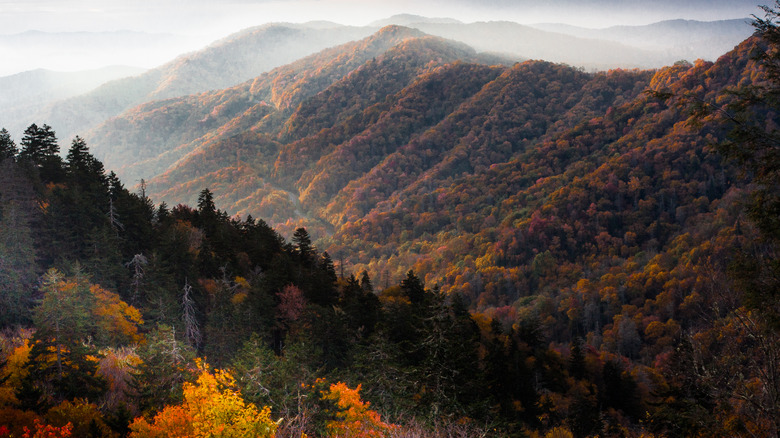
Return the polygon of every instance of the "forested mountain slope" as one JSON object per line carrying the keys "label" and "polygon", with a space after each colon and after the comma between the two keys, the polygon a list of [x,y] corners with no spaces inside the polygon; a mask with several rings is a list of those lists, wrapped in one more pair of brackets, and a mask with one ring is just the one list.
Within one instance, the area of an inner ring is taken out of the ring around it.
{"label": "forested mountain slope", "polygon": [[[468,44],[480,52],[499,54],[512,60],[537,59],[565,63],[590,70],[616,68],[650,68],[669,64],[680,59],[714,58],[749,34],[749,24],[739,20],[715,22],[665,22],[644,26],[590,30],[554,25],[536,28],[509,22],[492,22],[462,23],[447,19],[431,19],[413,16],[398,16],[366,26],[357,27],[325,22],[311,22],[302,24],[270,23],[240,31],[195,52],[184,54],[142,75],[124,78],[93,91],[58,102],[33,101],[32,111],[3,113],[3,126],[20,133],[30,123],[43,120],[59,128],[58,133],[62,138],[69,139],[132,107],[146,102],[231,87],[265,72],[326,48],[367,37],[378,30],[379,23],[400,24],[434,35]],[[692,42],[682,47],[678,41]]]}
{"label": "forested mountain slope", "polygon": [[427,282],[440,282],[445,291],[458,290],[481,308],[508,305],[553,286],[539,276],[539,264],[570,270],[570,281],[594,274],[590,262],[608,263],[611,258],[663,252],[675,237],[690,232],[697,215],[709,213],[732,188],[735,175],[706,147],[724,132],[685,130],[686,114],[656,101],[643,91],[670,87],[680,93],[696,92],[706,99],[750,78],[752,39],[714,63],[684,64],[653,71],[616,70],[592,75],[563,65],[534,61],[508,67],[473,64],[474,51],[402,27],[390,27],[367,39],[323,52],[227,90],[146,105],[102,127],[90,141],[113,168],[119,163],[137,163],[118,170],[132,180],[146,179],[149,194],[168,203],[191,202],[202,187],[212,188],[217,204],[232,212],[265,218],[286,232],[305,224],[332,254],[353,254],[347,262],[394,282],[410,266],[425,274]]}

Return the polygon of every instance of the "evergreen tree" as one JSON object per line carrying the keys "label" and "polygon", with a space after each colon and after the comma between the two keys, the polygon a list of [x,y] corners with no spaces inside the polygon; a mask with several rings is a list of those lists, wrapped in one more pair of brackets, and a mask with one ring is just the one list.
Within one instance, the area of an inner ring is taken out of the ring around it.
{"label": "evergreen tree", "polygon": [[312,260],[314,252],[314,248],[312,244],[310,236],[306,229],[302,227],[298,227],[295,231],[292,238],[295,250],[303,263],[309,262]]}
{"label": "evergreen tree", "polygon": [[369,275],[367,271],[364,270],[361,275],[360,284],[361,288],[367,293],[373,294],[373,286]]}
{"label": "evergreen tree", "polygon": [[[105,198],[108,187],[108,183],[103,164],[90,153],[86,143],[81,137],[76,136],[73,141],[66,158],[66,167],[69,179],[76,184],[83,190],[98,194]],[[102,198],[99,202],[103,202]]]}
{"label": "evergreen tree", "polygon": [[50,126],[45,124],[40,128],[33,122],[24,132],[21,142],[21,150],[19,156],[20,159],[29,163],[39,169],[42,180],[49,182],[57,182],[61,181],[64,175],[61,157],[59,155],[59,145],[57,142],[56,134]]}
{"label": "evergreen tree", "polygon": [[213,195],[210,190],[207,188],[201,191],[198,197],[197,205],[198,207],[198,225],[210,236],[214,236],[218,223],[219,215],[213,199]]}
{"label": "evergreen tree", "polygon": [[132,386],[138,398],[138,405],[141,411],[146,413],[158,411],[166,405],[179,403],[182,399],[182,387],[185,382],[191,380],[195,372],[192,362],[195,356],[194,350],[182,341],[181,335],[174,328],[164,325],[159,325],[147,335],[146,342],[137,350],[142,361],[135,373]]}
{"label": "evergreen tree", "polygon": [[406,277],[401,283],[401,287],[405,294],[413,305],[418,305],[422,304],[425,298],[425,291],[423,282],[416,276],[413,270],[408,270]]}
{"label": "evergreen tree", "polygon": [[18,153],[18,151],[15,143],[11,137],[9,132],[3,127],[0,131],[0,161],[2,161],[9,158],[14,159]]}
{"label": "evergreen tree", "polygon": [[577,379],[582,379],[585,374],[585,356],[583,350],[583,342],[582,338],[578,337],[572,341],[570,348],[570,353],[568,362],[570,375]]}
{"label": "evergreen tree", "polygon": [[34,243],[34,227],[40,215],[31,181],[13,160],[5,160],[0,163],[0,200],[2,204],[0,211],[0,291],[0,310],[0,327],[29,322],[34,287],[38,274],[36,262],[36,251]]}

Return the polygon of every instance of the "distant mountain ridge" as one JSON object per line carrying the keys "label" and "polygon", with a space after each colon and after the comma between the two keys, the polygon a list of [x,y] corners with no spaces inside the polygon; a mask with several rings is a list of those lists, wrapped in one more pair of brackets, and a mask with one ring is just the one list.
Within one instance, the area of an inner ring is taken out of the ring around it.
{"label": "distant mountain ridge", "polygon": [[713,60],[730,50],[739,42],[749,37],[754,30],[749,19],[734,19],[708,22],[690,20],[669,20],[642,26],[614,26],[602,29],[591,29],[559,24],[536,24],[531,26],[538,29],[583,38],[591,38],[622,43],[647,50],[657,50],[680,58],[692,61],[698,58]]}
{"label": "distant mountain ridge", "polygon": [[[40,101],[23,111],[6,112],[2,119],[2,125],[14,132],[20,132],[31,123],[43,121],[57,127],[60,137],[67,140],[78,134],[82,135],[104,121],[140,104],[147,102],[231,87],[272,69],[323,49],[363,38],[379,29],[372,27],[349,27],[329,22],[312,22],[303,24],[273,23],[243,30],[213,43],[202,50],[184,55],[141,75],[108,83],[93,91],[45,106]],[[560,32],[549,32],[509,22],[495,22],[466,24],[444,18],[429,18],[411,15],[398,15],[382,21],[403,23],[429,34],[463,42],[482,52],[491,53],[509,60],[541,59],[583,67],[589,70],[660,67],[697,53],[699,58],[725,47],[730,48],[741,40],[735,23],[702,24],[710,30],[706,35],[716,35],[720,25],[733,30],[726,32],[713,45],[708,39],[698,39],[699,43],[683,50],[642,48],[625,44],[628,38],[611,37],[614,41],[566,35],[571,29]],[[654,30],[661,25],[632,28],[629,33],[660,34],[670,33],[664,29]],[[689,26],[674,33],[678,41],[692,38],[698,28]]]}
{"label": "distant mountain ridge", "polygon": [[142,74],[146,69],[136,67],[124,66],[112,66],[94,70],[71,72],[60,72],[42,69],[24,72],[0,78],[0,125],[7,127],[19,137],[26,125],[17,121],[26,119],[32,114],[38,114],[53,102],[83,94],[107,82],[120,78]]}
{"label": "distant mountain ridge", "polygon": [[408,14],[397,14],[386,19],[378,20],[370,23],[368,26],[373,27],[383,27],[389,25],[412,26],[415,24],[422,23],[453,24],[464,24],[460,21],[455,19],[443,17],[426,17],[418,15]]}

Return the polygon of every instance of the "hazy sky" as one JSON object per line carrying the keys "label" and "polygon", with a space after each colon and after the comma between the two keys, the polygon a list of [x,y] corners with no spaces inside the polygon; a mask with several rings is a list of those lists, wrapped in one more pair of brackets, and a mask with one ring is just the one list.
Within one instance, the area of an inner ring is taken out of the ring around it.
{"label": "hazy sky", "polygon": [[288,21],[299,22],[324,19],[341,23],[360,25],[398,13],[412,13],[430,16],[449,16],[466,22],[504,19],[523,23],[542,22],[563,22],[591,27],[601,27],[619,23],[642,24],[669,18],[696,18],[706,20],[743,17],[756,12],[756,1],[751,0],[289,0],[0,0],[0,33],[7,34],[33,29],[49,31],[104,30],[127,29],[149,31],[169,31],[192,34],[225,34],[240,28],[272,21]]}
{"label": "hazy sky", "polygon": [[[588,27],[605,27],[617,24],[645,24],[666,19],[679,18],[709,20],[746,17],[759,12],[756,0],[0,0],[0,59],[4,60],[0,66],[0,76],[35,68],[46,68],[58,70],[78,70],[120,63],[149,68],[160,64],[183,52],[198,49],[219,38],[248,27],[276,21],[299,22],[326,20],[343,24],[362,25],[400,13],[408,13],[434,17],[450,17],[465,22],[507,20],[526,24],[558,22]],[[46,43],[32,49],[14,46],[14,40],[1,37],[31,30],[50,32],[105,31],[127,30],[170,33],[188,37],[174,44],[137,47],[140,56],[121,53],[123,49],[119,47],[93,55],[83,48],[77,57],[78,48],[62,48]]]}

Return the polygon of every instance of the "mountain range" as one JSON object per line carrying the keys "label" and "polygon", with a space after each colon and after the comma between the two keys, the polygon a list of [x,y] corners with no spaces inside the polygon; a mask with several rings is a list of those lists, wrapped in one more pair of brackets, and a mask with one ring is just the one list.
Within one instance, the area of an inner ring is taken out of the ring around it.
{"label": "mountain range", "polygon": [[463,44],[404,27],[389,26],[364,39],[331,48],[276,69],[235,87],[144,104],[106,122],[88,135],[91,149],[127,182],[145,181],[146,194],[167,204],[194,203],[201,189],[210,188],[218,206],[233,214],[260,216],[285,233],[305,225],[335,259],[349,253],[354,270],[366,269],[382,282],[393,283],[410,267],[425,274],[426,283],[440,283],[444,291],[459,291],[479,308],[495,308],[566,287],[566,275],[550,273],[553,268],[595,280],[612,268],[631,274],[644,270],[654,254],[664,254],[679,244],[678,237],[687,234],[690,246],[710,238],[715,231],[700,224],[734,201],[736,176],[707,146],[725,134],[720,128],[689,130],[684,127],[689,114],[660,102],[645,90],[693,93],[710,100],[726,88],[749,80],[753,72],[752,39],[714,62],[680,63],[657,70],[615,70],[597,73],[545,61],[507,62],[481,54]]}
{"label": "mountain range", "polygon": [[[84,94],[70,97],[55,94],[27,99],[27,111],[0,109],[0,123],[12,132],[20,132],[31,123],[44,121],[52,126],[57,126],[61,138],[69,139],[78,134],[83,135],[107,119],[145,102],[176,97],[234,86],[268,71],[324,49],[367,37],[386,24],[397,24],[417,29],[429,34],[463,42],[477,50],[506,58],[506,62],[536,59],[565,63],[590,70],[603,70],[613,68],[657,68],[684,59],[716,59],[750,34],[752,27],[744,20],[713,22],[670,21],[652,25],[591,30],[555,25],[527,26],[509,22],[462,23],[446,18],[429,18],[412,15],[399,15],[361,27],[351,27],[328,22],[312,22],[304,24],[273,23],[243,30],[220,40],[199,51],[186,54],[142,74],[106,83]],[[100,47],[120,37],[146,41],[141,35],[85,34],[65,34],[62,40],[67,42],[77,38],[81,46]],[[37,40],[32,35],[49,42],[56,35],[32,34],[24,41]],[[35,81],[16,84],[15,89],[36,89]],[[14,36],[0,37],[0,44],[13,40]],[[60,48],[59,55],[71,52]],[[690,41],[682,47],[679,41]],[[114,50],[123,51],[120,44]]]}

